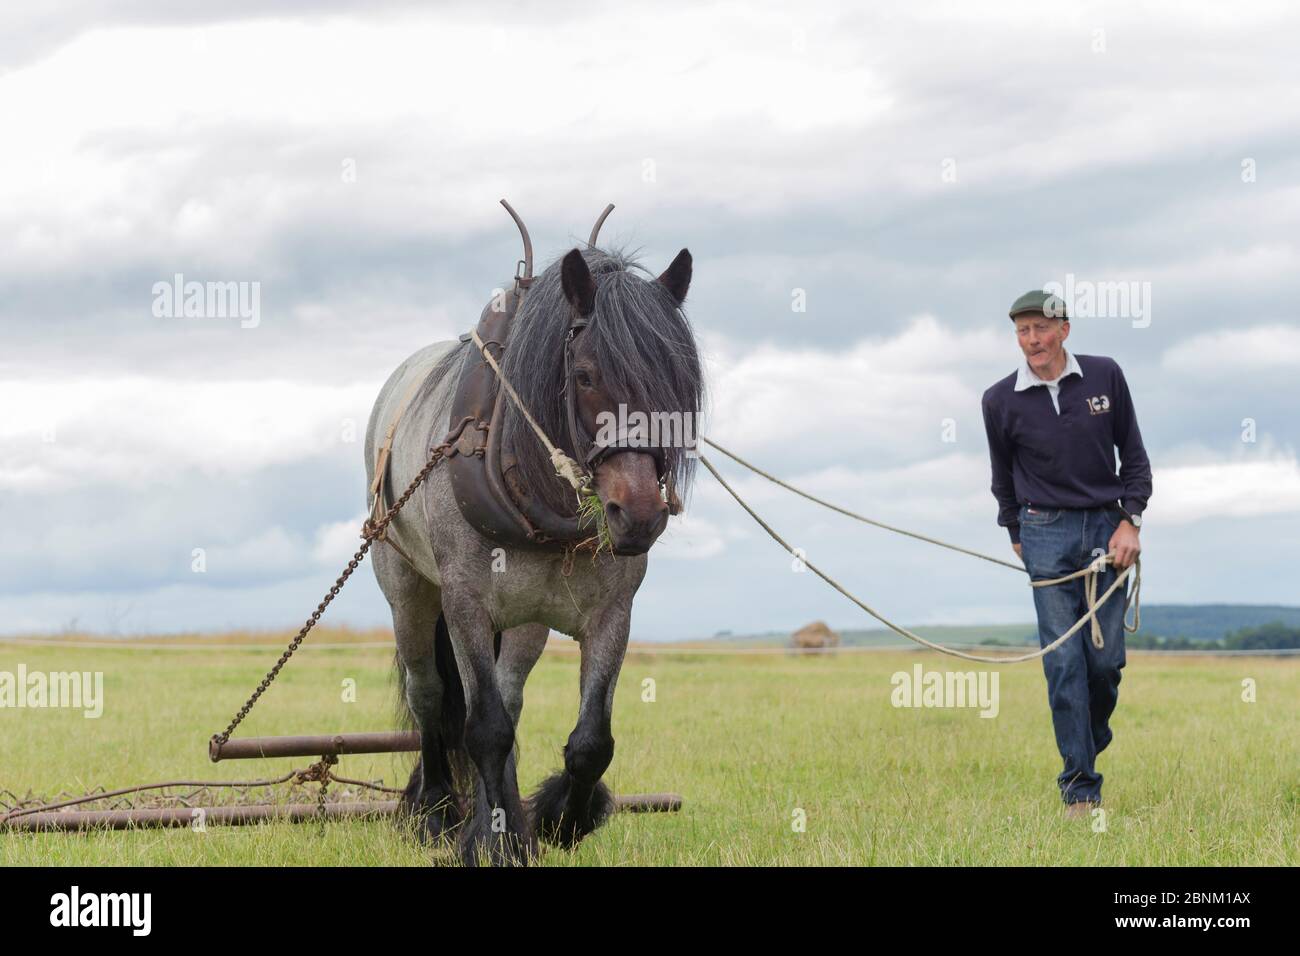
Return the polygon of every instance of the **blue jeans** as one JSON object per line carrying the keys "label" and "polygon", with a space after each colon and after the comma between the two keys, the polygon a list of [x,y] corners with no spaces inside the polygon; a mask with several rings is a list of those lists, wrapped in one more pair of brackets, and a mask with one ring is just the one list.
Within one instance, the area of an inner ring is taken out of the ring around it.
{"label": "blue jeans", "polygon": [[[1121,671],[1125,665],[1124,588],[1118,589],[1097,611],[1105,647],[1095,648],[1088,622],[1056,650],[1042,657],[1056,741],[1065,766],[1057,780],[1064,802],[1100,802],[1103,776],[1095,768],[1096,757],[1113,739],[1108,723],[1117,703]],[[1019,518],[1023,561],[1033,580],[1052,579],[1087,567],[1098,554],[1104,554],[1122,515],[1107,508],[1061,509],[1022,505]],[[1039,627],[1040,648],[1056,640],[1087,612],[1083,577],[1061,584],[1033,589]],[[1098,582],[1098,598],[1114,583],[1117,572],[1109,566]]]}

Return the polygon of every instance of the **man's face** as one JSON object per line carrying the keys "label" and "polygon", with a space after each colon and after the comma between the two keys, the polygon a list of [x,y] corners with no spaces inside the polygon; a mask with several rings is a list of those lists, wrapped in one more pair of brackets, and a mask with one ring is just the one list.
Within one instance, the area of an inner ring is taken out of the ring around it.
{"label": "man's face", "polygon": [[1069,320],[1029,313],[1018,316],[1014,320],[1019,344],[1031,369],[1042,377],[1051,378],[1049,371],[1057,368],[1062,356],[1062,347],[1069,334]]}

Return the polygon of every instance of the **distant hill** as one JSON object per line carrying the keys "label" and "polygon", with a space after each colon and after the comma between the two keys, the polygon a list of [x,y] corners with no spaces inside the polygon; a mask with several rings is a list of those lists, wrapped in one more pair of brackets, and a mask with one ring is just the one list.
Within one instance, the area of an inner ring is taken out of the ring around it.
{"label": "distant hill", "polygon": [[[1007,625],[950,625],[920,626],[909,628],[916,633],[928,639],[940,642],[962,644],[996,643],[1005,644],[1031,643],[1037,630],[1033,624],[1011,624]],[[873,629],[837,629],[842,646],[894,646],[908,641],[886,628]],[[714,640],[748,646],[788,645],[792,632],[770,631],[758,634],[739,635],[728,633],[715,635]]]}
{"label": "distant hill", "polygon": [[1300,627],[1300,607],[1279,605],[1256,605],[1211,604],[1207,605],[1142,605],[1140,634],[1174,639],[1181,638],[1192,640],[1219,640],[1231,632],[1246,628],[1256,628],[1276,621],[1290,628]]}
{"label": "distant hill", "polygon": [[[1135,646],[1219,642],[1240,631],[1257,629],[1276,622],[1289,631],[1300,629],[1300,606],[1231,604],[1177,605],[1142,605],[1140,633],[1129,637]],[[1019,645],[1037,643],[1034,623],[1015,624],[918,626],[910,628],[922,637],[942,643]],[[888,646],[906,643],[906,639],[885,628],[838,629],[843,646]],[[740,635],[724,632],[714,636],[715,640],[748,645],[783,645],[789,642],[790,632],[770,631],[758,634]]]}

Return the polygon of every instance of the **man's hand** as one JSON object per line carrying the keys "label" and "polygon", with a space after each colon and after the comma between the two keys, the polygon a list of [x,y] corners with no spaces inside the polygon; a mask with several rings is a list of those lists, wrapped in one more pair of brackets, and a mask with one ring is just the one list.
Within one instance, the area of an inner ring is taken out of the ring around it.
{"label": "man's hand", "polygon": [[1120,522],[1108,543],[1108,551],[1114,555],[1114,565],[1118,571],[1122,571],[1134,563],[1141,550],[1138,530],[1125,518]]}
{"label": "man's hand", "polygon": [[1018,542],[1013,544],[1012,545],[1013,549],[1019,559],[1020,558],[1023,562],[1022,548],[1022,544]]}

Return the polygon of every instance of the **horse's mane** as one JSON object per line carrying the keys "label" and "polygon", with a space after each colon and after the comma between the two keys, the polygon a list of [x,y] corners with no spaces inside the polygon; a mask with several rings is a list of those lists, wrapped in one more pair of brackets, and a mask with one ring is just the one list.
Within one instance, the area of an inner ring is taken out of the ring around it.
{"label": "horse's mane", "polygon": [[[691,325],[671,294],[655,276],[625,251],[595,249],[582,250],[583,257],[597,285],[594,314],[583,333],[609,395],[632,410],[689,413],[697,428],[704,395],[701,365]],[[561,256],[552,261],[530,286],[520,311],[513,320],[501,370],[552,442],[566,446],[568,435],[564,401],[564,340],[572,310],[561,285]],[[511,401],[507,403],[503,416],[503,442],[514,450],[523,481],[559,513],[574,514],[574,497],[567,484],[557,478],[546,451]],[[666,448],[666,466],[679,497],[685,502],[694,473],[695,460],[680,447]]]}

